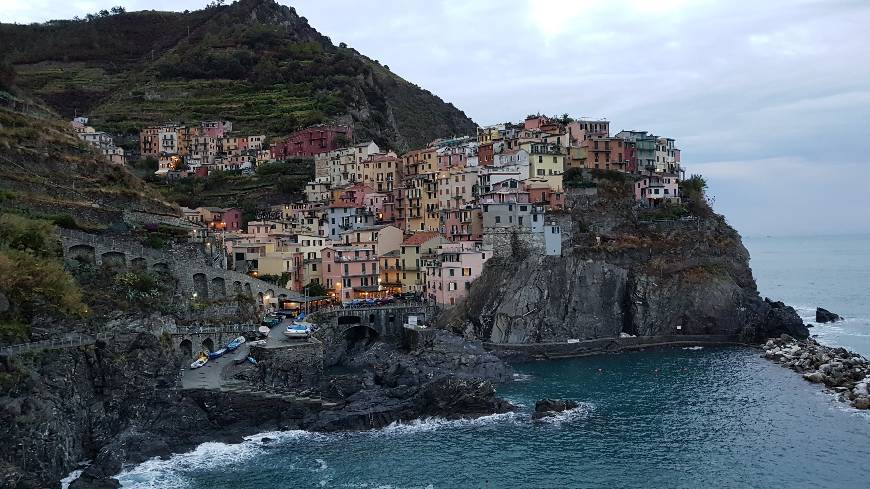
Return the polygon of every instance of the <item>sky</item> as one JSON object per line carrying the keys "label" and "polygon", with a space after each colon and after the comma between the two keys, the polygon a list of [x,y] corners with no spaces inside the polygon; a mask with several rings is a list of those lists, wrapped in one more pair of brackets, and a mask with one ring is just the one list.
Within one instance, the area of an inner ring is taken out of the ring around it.
{"label": "sky", "polygon": [[[390,66],[391,70],[456,105],[479,124],[522,120],[529,112],[609,119],[613,130],[640,129],[676,139],[687,174],[704,174],[715,206],[740,232],[750,235],[805,235],[870,233],[870,155],[870,0],[401,0],[300,0],[279,2],[292,6],[322,33]],[[130,9],[176,10],[201,8],[206,1],[0,0],[0,21],[24,23],[79,16],[118,4]]]}

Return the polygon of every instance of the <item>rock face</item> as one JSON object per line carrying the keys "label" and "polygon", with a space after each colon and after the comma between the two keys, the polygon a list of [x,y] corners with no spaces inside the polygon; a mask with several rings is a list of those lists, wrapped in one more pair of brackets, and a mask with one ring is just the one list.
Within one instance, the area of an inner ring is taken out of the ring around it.
{"label": "rock face", "polygon": [[577,408],[580,404],[575,401],[569,400],[563,400],[543,399],[536,402],[534,412],[531,419],[535,420],[552,416],[558,413]]}
{"label": "rock face", "polygon": [[804,338],[809,334],[795,310],[778,302],[760,299],[749,265],[749,256],[738,235],[721,216],[711,214],[696,221],[679,221],[663,224],[643,222],[624,196],[580,200],[571,195],[572,216],[562,216],[559,222],[564,232],[562,256],[514,256],[494,258],[487,262],[483,274],[473,285],[465,303],[449,312],[441,323],[467,336],[494,343],[543,343],[611,337],[627,334],[641,336],[680,335],[730,335],[746,341],[759,341],[782,332]]}
{"label": "rock face", "polygon": [[779,338],[769,340],[765,343],[763,356],[797,372],[802,373],[804,379],[814,383],[821,383],[840,394],[840,400],[848,402],[857,409],[870,409],[870,392],[867,387],[870,383],[870,361],[863,357],[844,348],[836,348],[821,345],[812,339],[797,340],[787,335],[783,335]]}
{"label": "rock face", "polygon": [[815,313],[815,318],[816,322],[821,323],[825,323],[834,322],[838,321],[842,319],[840,316],[825,309],[818,306]]}
{"label": "rock face", "polygon": [[[433,416],[456,418],[505,412],[515,408],[497,397],[493,382],[511,378],[511,369],[479,345],[438,330],[432,345],[422,350],[402,351],[396,346],[377,343],[346,356],[347,365],[358,369],[359,374],[321,379],[302,377],[294,370],[282,369],[266,377],[253,379],[256,388],[283,382],[307,389],[304,397],[282,396],[256,391],[177,390],[181,356],[165,339],[149,333],[129,334],[91,346],[44,352],[23,357],[3,357],[0,361],[0,433],[9,448],[0,467],[2,487],[48,488],[86,459],[94,461],[72,488],[117,487],[111,479],[123,465],[190,449],[203,441],[241,441],[241,437],[261,431],[299,429],[336,431],[380,428],[391,423]],[[281,362],[277,354],[263,363]],[[327,403],[316,400],[321,394]]]}

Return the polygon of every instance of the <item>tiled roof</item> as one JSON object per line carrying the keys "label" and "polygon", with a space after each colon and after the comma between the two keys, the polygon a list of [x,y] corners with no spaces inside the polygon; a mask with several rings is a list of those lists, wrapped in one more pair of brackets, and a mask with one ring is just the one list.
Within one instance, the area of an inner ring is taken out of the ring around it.
{"label": "tiled roof", "polygon": [[440,236],[440,234],[436,232],[417,232],[404,240],[402,243],[404,245],[419,245],[424,243],[436,237]]}

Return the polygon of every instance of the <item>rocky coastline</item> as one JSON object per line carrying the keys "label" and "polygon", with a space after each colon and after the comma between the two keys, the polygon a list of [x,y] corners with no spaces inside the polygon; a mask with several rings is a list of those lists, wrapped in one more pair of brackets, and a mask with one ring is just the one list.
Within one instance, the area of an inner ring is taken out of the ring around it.
{"label": "rocky coastline", "polygon": [[769,340],[763,345],[764,357],[780,364],[785,367],[802,374],[803,378],[810,382],[823,384],[832,391],[838,394],[840,401],[848,403],[854,408],[864,410],[870,409],[870,361],[862,356],[844,348],[821,345],[813,338],[799,339],[783,334],[778,338]]}

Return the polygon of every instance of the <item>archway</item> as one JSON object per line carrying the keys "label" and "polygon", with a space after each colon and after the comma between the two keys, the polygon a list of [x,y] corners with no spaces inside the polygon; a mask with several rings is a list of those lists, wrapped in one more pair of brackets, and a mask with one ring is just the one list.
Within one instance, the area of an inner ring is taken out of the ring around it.
{"label": "archway", "polygon": [[119,270],[123,270],[126,266],[126,258],[124,254],[120,252],[110,251],[111,252],[106,252],[101,255],[101,260],[102,266],[111,270],[115,271]]}
{"label": "archway", "polygon": [[94,246],[79,244],[81,245],[75,245],[70,247],[67,253],[68,260],[79,263],[92,265],[96,263],[96,256]]}
{"label": "archway", "polygon": [[339,326],[350,325],[357,325],[361,323],[360,318],[356,316],[341,316],[337,318],[337,323]]}
{"label": "archway", "polygon": [[193,356],[193,350],[192,341],[189,339],[183,339],[180,344],[180,350],[183,355],[188,358]]}
{"label": "archway", "polygon": [[361,342],[368,344],[378,339],[379,335],[377,331],[370,327],[362,325],[352,326],[344,331],[345,338],[348,342],[349,347]]}
{"label": "archway", "polygon": [[209,295],[208,290],[208,280],[205,274],[201,273],[193,274],[194,293],[198,299],[204,300],[208,299]]}
{"label": "archway", "polygon": [[218,299],[226,297],[226,293],[225,280],[221,277],[216,277],[211,280],[211,297]]}
{"label": "archway", "polygon": [[244,294],[248,297],[253,297],[252,287],[251,287],[250,283],[245,282],[244,287]]}
{"label": "archway", "polygon": [[235,296],[238,296],[242,294],[242,285],[240,281],[234,281],[233,284],[233,292]]}
{"label": "archway", "polygon": [[152,269],[155,273],[160,274],[169,274],[169,265],[163,262],[159,262],[152,265]]}
{"label": "archway", "polygon": [[206,339],[202,341],[202,347],[204,350],[208,350],[209,352],[214,351],[214,343],[212,339],[210,338],[206,338]]}
{"label": "archway", "polygon": [[147,262],[144,258],[138,257],[131,260],[131,267],[133,271],[141,272],[147,270]]}

